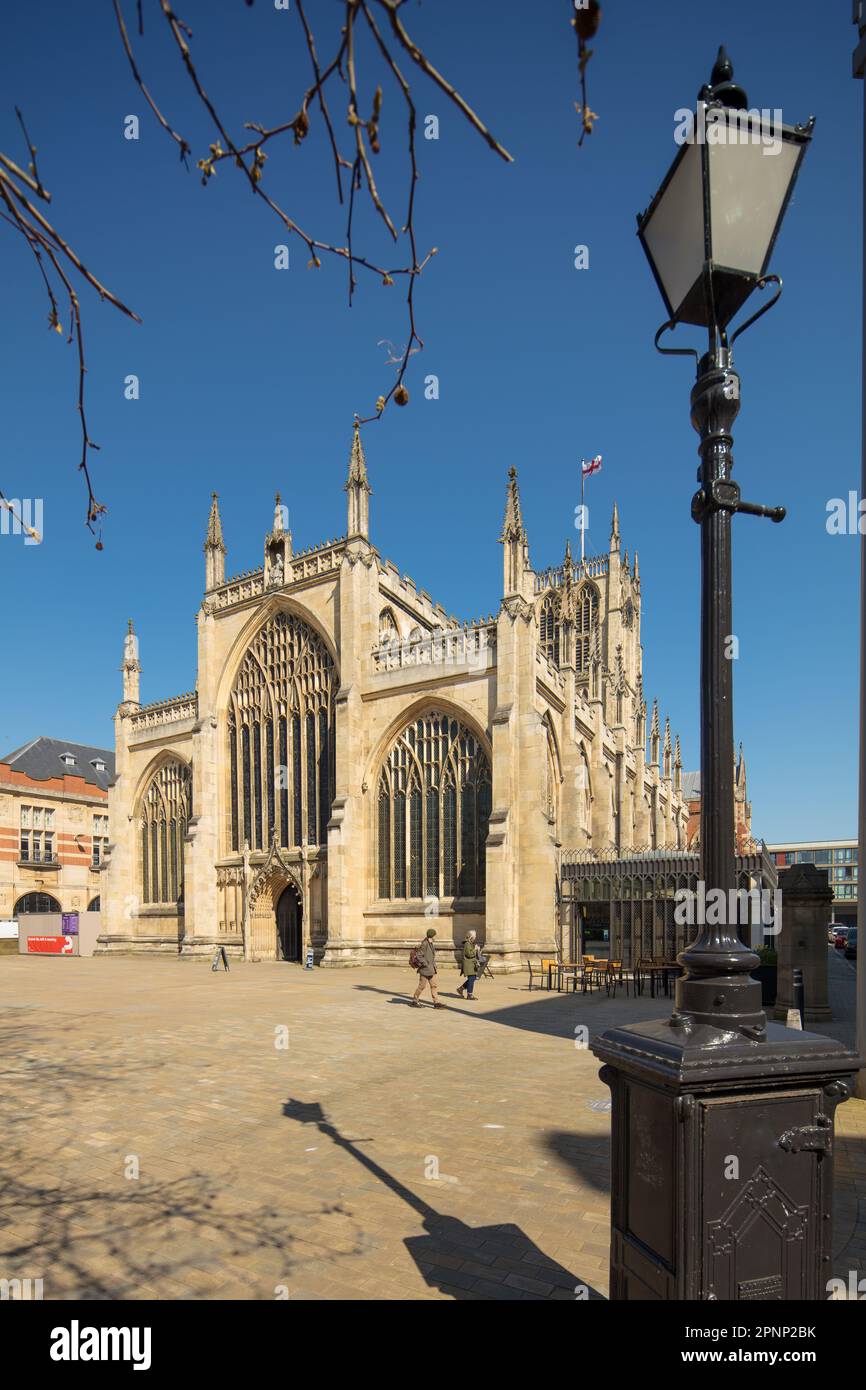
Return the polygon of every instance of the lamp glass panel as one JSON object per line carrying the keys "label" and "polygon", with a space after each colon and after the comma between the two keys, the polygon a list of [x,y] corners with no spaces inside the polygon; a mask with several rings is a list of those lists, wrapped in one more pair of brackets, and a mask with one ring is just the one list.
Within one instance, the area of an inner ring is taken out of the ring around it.
{"label": "lamp glass panel", "polygon": [[651,216],[642,229],[645,244],[672,308],[676,312],[701,273],[704,261],[703,198],[701,176],[701,152],[698,144],[688,146]]}
{"label": "lamp glass panel", "polygon": [[748,142],[750,132],[728,125],[726,143],[714,144],[708,139],[711,233],[711,253],[714,264],[755,275],[762,272],[771,248],[772,239],[794,174],[801,148],[799,143],[779,138],[774,146]]}

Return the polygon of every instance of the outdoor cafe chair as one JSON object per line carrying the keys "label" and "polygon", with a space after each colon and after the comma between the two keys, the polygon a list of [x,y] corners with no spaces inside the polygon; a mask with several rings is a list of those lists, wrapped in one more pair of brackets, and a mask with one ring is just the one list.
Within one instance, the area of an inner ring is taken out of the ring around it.
{"label": "outdoor cafe chair", "polygon": [[608,993],[615,997],[617,985],[625,985],[627,996],[629,991],[628,975],[624,972],[622,960],[610,960],[608,964],[605,976],[605,981]]}
{"label": "outdoor cafe chair", "polygon": [[546,979],[548,989],[552,988],[552,976],[558,973],[561,964],[559,955],[551,957],[542,958],[541,963],[542,974]]}
{"label": "outdoor cafe chair", "polygon": [[587,988],[591,991],[595,986],[601,984],[601,967],[602,963],[597,961],[592,956],[584,955],[582,959],[582,970],[583,992],[586,992]]}
{"label": "outdoor cafe chair", "polygon": [[652,959],[648,957],[643,957],[638,959],[634,969],[635,991],[642,995],[643,991],[643,986],[645,978],[649,978],[653,989]]}
{"label": "outdoor cafe chair", "polygon": [[542,989],[544,986],[545,972],[543,968],[543,963],[537,958],[527,957],[527,964],[529,975],[529,991],[532,991],[534,981],[536,988]]}
{"label": "outdoor cafe chair", "polygon": [[580,967],[574,963],[567,963],[559,962],[557,972],[557,991],[564,980],[565,984],[565,989],[567,993],[569,979],[572,983],[572,988],[575,993],[580,972]]}

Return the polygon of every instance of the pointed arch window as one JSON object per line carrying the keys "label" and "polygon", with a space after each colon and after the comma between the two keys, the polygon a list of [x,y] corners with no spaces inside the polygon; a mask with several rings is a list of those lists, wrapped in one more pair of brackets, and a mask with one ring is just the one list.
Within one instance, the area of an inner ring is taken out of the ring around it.
{"label": "pointed arch window", "polygon": [[174,759],[163,764],[151,779],[141,803],[140,825],[141,843],[140,882],[143,902],[149,904],[176,905],[182,902],[184,894],[184,839],[191,812],[192,778],[189,766]]}
{"label": "pointed arch window", "polygon": [[589,835],[591,831],[591,790],[589,766],[585,750],[581,744],[581,755],[578,770],[578,803],[582,812],[582,821],[585,832]]}
{"label": "pointed arch window", "polygon": [[336,670],[325,643],[309,624],[292,614],[278,612],[264,624],[248,648],[230,696],[228,726],[231,813],[229,819],[232,852],[240,852],[246,840],[254,850],[265,850],[274,838],[284,848],[300,848],[304,843],[325,847],[334,789],[333,729]]}
{"label": "pointed arch window", "polygon": [[553,594],[548,594],[541,604],[539,627],[539,643],[548,660],[554,665],[558,667],[560,659],[560,626],[558,602]]}
{"label": "pointed arch window", "polygon": [[544,793],[544,812],[549,822],[558,828],[559,810],[559,792],[560,780],[556,750],[553,733],[548,715],[545,715],[543,721],[546,734],[546,747]]}
{"label": "pointed arch window", "polygon": [[399,632],[395,617],[390,608],[382,608],[379,617],[379,639],[380,645],[387,645],[396,642],[399,638]]}
{"label": "pointed arch window", "polygon": [[377,808],[377,860],[378,896],[384,899],[413,899],[450,897],[479,898],[485,894],[485,850],[491,807],[491,772],[488,757],[473,733],[452,717],[434,710],[408,725],[393,744],[379,776]]}
{"label": "pointed arch window", "polygon": [[594,649],[598,618],[598,594],[594,585],[585,582],[579,586],[575,596],[575,648],[577,669],[578,673],[588,673]]}

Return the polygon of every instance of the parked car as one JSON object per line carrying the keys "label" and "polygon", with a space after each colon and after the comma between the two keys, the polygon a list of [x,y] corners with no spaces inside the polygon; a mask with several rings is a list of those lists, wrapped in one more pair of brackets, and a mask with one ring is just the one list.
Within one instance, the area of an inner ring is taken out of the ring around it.
{"label": "parked car", "polygon": [[857,953],[857,929],[853,928],[848,931],[844,950],[844,954],[847,959],[856,959]]}
{"label": "parked car", "polygon": [[838,924],[834,921],[831,921],[828,925],[828,943],[835,946],[835,937]]}
{"label": "parked car", "polygon": [[834,942],[836,949],[843,949],[845,945],[850,929],[844,926],[837,926],[835,931]]}

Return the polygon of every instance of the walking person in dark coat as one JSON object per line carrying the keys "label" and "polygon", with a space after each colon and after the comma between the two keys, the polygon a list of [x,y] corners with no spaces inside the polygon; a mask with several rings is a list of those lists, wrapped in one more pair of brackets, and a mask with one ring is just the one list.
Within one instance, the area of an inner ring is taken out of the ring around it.
{"label": "walking person in dark coat", "polygon": [[470,1000],[475,999],[474,988],[477,976],[480,972],[480,949],[477,944],[477,934],[475,930],[470,930],[463,943],[462,964],[462,973],[466,978],[466,984],[458,987],[457,994]]}
{"label": "walking person in dark coat", "polygon": [[444,1007],[438,1000],[438,979],[435,950],[433,940],[437,934],[434,928],[428,928],[424,941],[416,949],[415,954],[419,979],[418,986],[411,1002],[414,1007],[421,1007],[420,996],[429,982],[434,1008],[440,1008]]}

